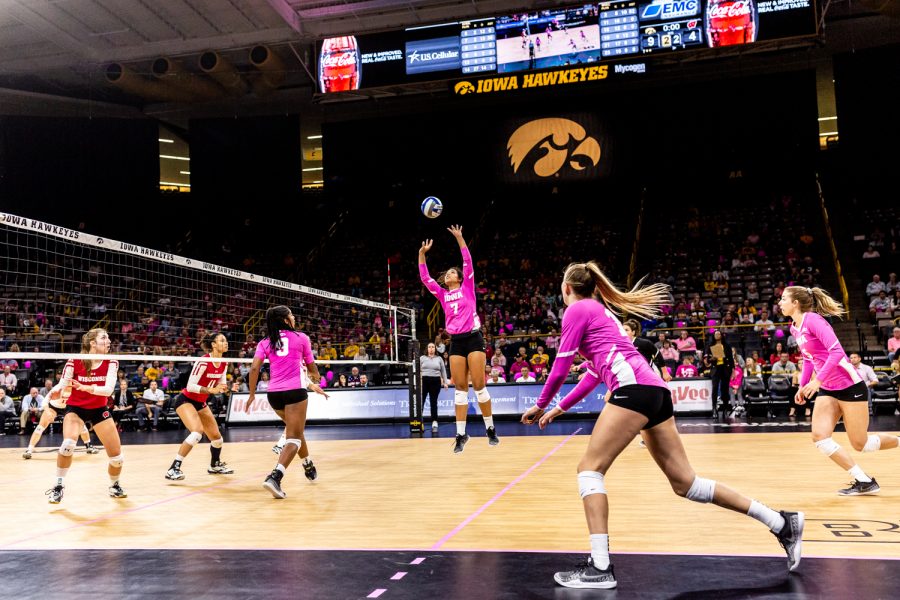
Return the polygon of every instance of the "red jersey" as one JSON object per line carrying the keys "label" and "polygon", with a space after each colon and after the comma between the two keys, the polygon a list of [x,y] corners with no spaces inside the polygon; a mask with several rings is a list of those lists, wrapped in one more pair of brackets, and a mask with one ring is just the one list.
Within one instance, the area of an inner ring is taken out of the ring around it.
{"label": "red jersey", "polygon": [[[198,361],[192,371],[187,386],[183,391],[183,395],[196,402],[205,404],[209,394],[200,393],[201,388],[210,388],[220,384],[227,384],[227,362],[221,362],[217,363],[210,361]],[[211,358],[208,353],[201,358]]]}
{"label": "red jersey", "polygon": [[84,391],[73,389],[67,401],[68,405],[89,409],[95,409],[107,406],[108,401],[114,390],[118,371],[118,360],[103,360],[99,365],[88,372],[82,360],[69,359],[65,365],[62,376],[62,380],[77,381],[84,385],[92,385],[96,386],[94,394]]}

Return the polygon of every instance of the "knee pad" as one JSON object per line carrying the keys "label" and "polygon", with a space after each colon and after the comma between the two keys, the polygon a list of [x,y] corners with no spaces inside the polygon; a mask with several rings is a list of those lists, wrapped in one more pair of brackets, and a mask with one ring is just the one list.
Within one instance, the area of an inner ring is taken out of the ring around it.
{"label": "knee pad", "polygon": [[185,443],[193,447],[194,446],[201,441],[202,437],[202,433],[198,432],[192,432],[185,438],[184,443]]}
{"label": "knee pad", "polygon": [[577,474],[579,488],[579,492],[582,498],[595,494],[606,494],[607,492],[604,483],[604,478],[603,474],[595,471],[582,471]]}
{"label": "knee pad", "polygon": [[476,393],[477,401],[481,403],[489,402],[491,399],[490,395],[486,387],[474,392]]}
{"label": "knee pad", "polygon": [[715,484],[714,480],[705,479],[695,476],[695,478],[685,497],[690,500],[701,503],[708,503],[712,501],[714,497]]}
{"label": "knee pad", "polygon": [[815,444],[818,450],[827,457],[829,457],[839,450],[840,450],[840,447],[831,437],[815,442]]}
{"label": "knee pad", "polygon": [[290,438],[292,439],[286,439],[284,445],[287,446],[288,444],[292,444],[296,446],[298,450],[302,447],[302,440],[298,439]]}
{"label": "knee pad", "polygon": [[45,429],[43,426],[39,425],[37,425],[34,429],[34,433],[41,434]]}
{"label": "knee pad", "polygon": [[109,466],[116,468],[122,467],[124,461],[124,457],[122,453],[114,457],[109,457]]}
{"label": "knee pad", "polygon": [[875,434],[869,434],[867,441],[862,450],[862,452],[872,452],[880,450],[881,446],[881,440],[879,435]]}
{"label": "knee pad", "polygon": [[210,445],[215,448],[221,448],[223,445],[223,438],[219,437],[221,438],[210,440]]}
{"label": "knee pad", "polygon": [[468,394],[467,390],[457,390],[454,394],[454,403],[457,405],[468,405]]}
{"label": "knee pad", "polygon": [[69,439],[64,439],[58,451],[60,455],[65,456],[73,456],[75,448],[77,444],[75,440]]}

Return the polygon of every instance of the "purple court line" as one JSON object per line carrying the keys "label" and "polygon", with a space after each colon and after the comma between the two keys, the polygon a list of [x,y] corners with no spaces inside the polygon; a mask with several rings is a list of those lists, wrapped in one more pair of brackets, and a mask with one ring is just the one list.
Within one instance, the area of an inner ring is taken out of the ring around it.
{"label": "purple court line", "polygon": [[397,572],[389,579],[394,580],[398,580],[402,579],[406,574],[407,576],[407,572]]}
{"label": "purple court line", "polygon": [[[4,548],[17,545],[35,539],[49,535],[57,534],[118,517],[138,511],[166,504],[200,494],[204,494],[219,488],[264,477],[267,473],[255,475],[195,490],[185,494],[120,511],[105,514],[93,519],[58,529],[40,533],[4,544],[0,544],[0,548]],[[367,444],[360,448],[329,456],[331,457],[339,457],[354,453],[375,446],[381,445],[391,440],[380,440],[371,444]]]}
{"label": "purple court line", "polygon": [[369,594],[366,598],[376,598],[380,597],[383,593],[387,591],[387,590],[383,588],[378,588],[380,589],[376,589]]}
{"label": "purple court line", "polygon": [[568,436],[542,458],[510,483],[457,526],[432,546],[429,550],[438,550],[448,541],[455,536],[471,522],[492,505],[501,497],[526,477],[533,471],[540,466],[583,429],[579,428]]}

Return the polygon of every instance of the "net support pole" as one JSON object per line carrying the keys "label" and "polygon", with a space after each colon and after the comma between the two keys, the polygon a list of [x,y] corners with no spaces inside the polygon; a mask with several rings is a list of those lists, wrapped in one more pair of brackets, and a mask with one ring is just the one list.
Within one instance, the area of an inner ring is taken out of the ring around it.
{"label": "net support pole", "polygon": [[409,415],[410,437],[423,437],[424,429],[422,411],[422,403],[420,373],[418,357],[419,345],[417,340],[413,338],[410,343],[409,350],[410,365],[408,367],[409,395]]}

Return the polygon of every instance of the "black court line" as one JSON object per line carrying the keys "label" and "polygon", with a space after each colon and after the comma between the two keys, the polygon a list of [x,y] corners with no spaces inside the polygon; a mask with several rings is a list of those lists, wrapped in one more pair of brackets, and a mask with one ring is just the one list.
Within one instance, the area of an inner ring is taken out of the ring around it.
{"label": "black court line", "polygon": [[350,599],[376,597],[386,600],[489,600],[614,598],[624,600],[709,598],[720,599],[807,599],[818,598],[861,599],[896,598],[900,583],[900,570],[896,561],[869,559],[804,559],[797,573],[787,574],[785,558],[617,554],[611,555],[619,584],[616,590],[581,590],[558,587],[552,577],[555,571],[569,569],[586,555],[546,553],[490,552],[207,550],[170,551],[148,550],[53,550],[0,552],[0,578],[3,582],[3,596],[23,600],[59,597],[80,598],[212,598],[226,600],[242,598],[283,599],[311,598]]}

